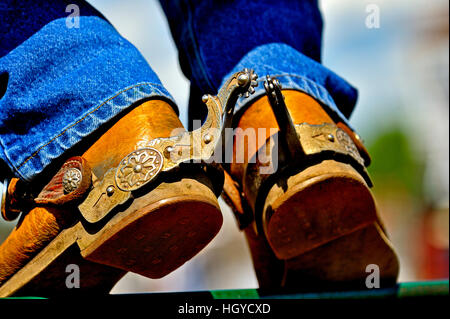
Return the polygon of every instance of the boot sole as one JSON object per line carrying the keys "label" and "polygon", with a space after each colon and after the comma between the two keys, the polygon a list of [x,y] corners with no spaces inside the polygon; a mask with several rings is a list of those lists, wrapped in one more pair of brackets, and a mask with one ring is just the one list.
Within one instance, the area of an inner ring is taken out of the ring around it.
{"label": "boot sole", "polygon": [[[326,160],[288,178],[286,191],[278,185],[273,186],[267,197],[263,214],[264,231],[268,242],[277,259],[287,261],[283,286],[299,281],[304,283],[307,279],[312,282],[345,282],[358,281],[368,275],[365,271],[368,260],[380,266],[380,273],[387,278],[396,277],[398,272],[398,261],[393,249],[381,228],[373,196],[363,178],[349,165],[330,160]],[[360,240],[359,244],[349,245],[353,240]],[[318,272],[313,276],[313,270]]]}
{"label": "boot sole", "polygon": [[298,287],[306,291],[315,291],[319,290],[338,291],[355,289],[360,290],[367,288],[366,279],[369,275],[374,273],[374,266],[379,272],[379,287],[395,286],[399,268],[398,260],[389,241],[378,224],[374,223],[369,226],[342,237],[336,239],[328,243],[296,257],[285,261],[284,277],[281,285],[289,288]]}
{"label": "boot sole", "polygon": [[[71,289],[79,292],[83,291],[102,290],[105,294],[112,288],[111,281],[114,277],[113,284],[128,270],[152,278],[161,278],[179,267],[198,253],[213,239],[220,229],[223,221],[217,199],[211,190],[206,177],[201,183],[198,179],[184,178],[174,182],[163,183],[143,196],[134,199],[130,205],[117,213],[95,234],[90,233],[81,222],[63,231],[56,237],[27,264],[0,287],[0,297],[27,292],[41,293],[46,291],[42,285],[51,278],[49,290],[52,294],[59,293],[71,293],[65,284],[67,260],[83,260],[84,270],[80,267],[80,284],[82,289]],[[67,258],[68,251],[79,258],[72,259]],[[103,275],[105,271],[105,278],[98,278],[99,273]],[[47,269],[57,269],[58,273],[51,271]]]}

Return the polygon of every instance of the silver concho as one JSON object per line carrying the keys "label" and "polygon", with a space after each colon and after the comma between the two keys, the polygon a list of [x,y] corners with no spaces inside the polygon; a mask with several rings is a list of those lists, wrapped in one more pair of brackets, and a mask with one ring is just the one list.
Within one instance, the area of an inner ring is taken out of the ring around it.
{"label": "silver concho", "polygon": [[80,170],[76,168],[70,168],[64,173],[62,181],[65,194],[66,193],[70,193],[77,189],[79,186],[81,182],[82,178],[82,174]]}
{"label": "silver concho", "polygon": [[153,148],[143,148],[132,152],[122,160],[117,169],[115,176],[115,180],[118,188],[124,191],[132,191],[138,189],[152,180],[160,171],[163,165],[163,158],[160,152]]}

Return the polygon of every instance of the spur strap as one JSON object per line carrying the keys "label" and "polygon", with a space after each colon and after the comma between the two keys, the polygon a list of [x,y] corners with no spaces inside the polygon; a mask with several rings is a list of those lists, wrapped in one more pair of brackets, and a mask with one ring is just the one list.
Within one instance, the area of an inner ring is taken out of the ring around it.
{"label": "spur strap", "polygon": [[62,206],[82,200],[90,189],[92,184],[92,172],[90,166],[84,158],[78,156],[70,158],[63,164],[59,170],[36,196],[33,195],[28,184],[17,178],[12,178],[9,182],[5,181],[1,208],[1,212],[4,219],[8,221],[14,220],[23,211],[27,211],[34,207],[53,206]]}

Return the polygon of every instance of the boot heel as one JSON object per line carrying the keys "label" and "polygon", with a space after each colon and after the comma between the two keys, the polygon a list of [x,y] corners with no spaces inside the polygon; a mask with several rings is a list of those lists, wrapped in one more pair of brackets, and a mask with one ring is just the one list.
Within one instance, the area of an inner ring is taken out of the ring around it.
{"label": "boot heel", "polygon": [[199,179],[184,178],[178,181],[163,183],[142,197],[136,198],[128,208],[114,216],[102,230],[94,235],[85,234],[78,241],[82,256],[88,260],[121,269],[134,272],[150,278],[161,278],[176,269],[194,256],[201,250],[213,239],[220,229],[222,224],[222,215],[216,197],[209,187],[199,181]]}
{"label": "boot heel", "polygon": [[349,165],[330,160],[329,159],[287,178],[287,191],[275,184],[267,196],[263,213],[263,223],[266,236],[276,256],[281,259],[290,259],[313,249],[337,238],[348,234],[375,222],[377,218],[375,204],[368,186],[359,174]]}
{"label": "boot heel", "polygon": [[267,197],[263,215],[264,234],[276,258],[284,261],[284,273],[281,286],[298,288],[310,291],[317,289],[361,289],[365,287],[365,279],[368,275],[367,266],[373,264],[379,268],[382,287],[391,286],[395,284],[399,269],[398,259],[391,244],[380,225],[375,203],[372,195],[365,181],[350,165],[328,160],[307,169],[286,179],[288,187],[286,191],[274,184]]}
{"label": "boot heel", "polygon": [[378,272],[380,281],[380,287],[390,287],[395,285],[399,270],[399,264],[398,259],[391,244],[378,223],[373,223],[365,227],[331,241],[323,245],[291,259],[285,261],[285,267],[282,282],[282,286],[291,288],[295,287],[307,291],[326,290],[330,291],[339,290],[366,290],[366,278],[375,271],[374,266]]}

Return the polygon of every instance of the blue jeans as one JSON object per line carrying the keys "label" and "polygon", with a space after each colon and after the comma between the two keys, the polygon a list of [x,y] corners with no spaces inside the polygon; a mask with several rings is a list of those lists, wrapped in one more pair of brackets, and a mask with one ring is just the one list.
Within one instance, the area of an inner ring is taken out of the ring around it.
{"label": "blue jeans", "polygon": [[[176,107],[170,94],[135,47],[119,35],[104,17],[84,1],[51,1],[40,0],[21,2],[7,0],[0,3],[0,21],[5,32],[0,35],[0,159],[3,163],[2,175],[15,175],[30,182],[50,164],[81,143],[91,134],[144,100],[153,98],[164,99]],[[182,70],[191,81],[191,98],[190,115],[199,117],[200,96],[205,93],[215,94],[228,75],[246,67],[251,68],[260,76],[270,75],[278,77],[284,88],[290,88],[305,92],[320,101],[335,118],[346,122],[356,103],[357,93],[353,86],[320,64],[322,21],[316,0],[253,0],[230,1],[206,0],[173,0],[161,2],[178,48]],[[66,9],[69,4],[79,5],[79,28],[74,23]],[[261,84],[252,99],[265,94]],[[243,101],[238,101],[237,111],[243,105]]]}

